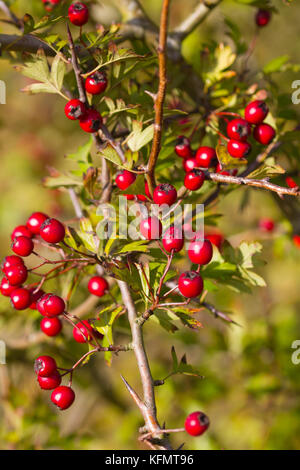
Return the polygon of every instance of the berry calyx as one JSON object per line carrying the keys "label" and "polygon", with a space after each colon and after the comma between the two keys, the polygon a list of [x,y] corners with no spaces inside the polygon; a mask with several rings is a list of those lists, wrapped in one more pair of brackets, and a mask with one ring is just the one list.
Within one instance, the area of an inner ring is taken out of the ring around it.
{"label": "berry calyx", "polygon": [[102,118],[99,112],[94,109],[91,109],[87,110],[84,116],[79,120],[80,126],[85,132],[89,133],[93,133],[97,132],[100,128],[102,123]]}
{"label": "berry calyx", "polygon": [[245,141],[250,134],[251,132],[251,127],[247,120],[241,118],[237,118],[230,121],[227,125],[227,134],[230,139],[241,141]]}
{"label": "berry calyx", "polygon": [[94,276],[89,280],[88,287],[89,292],[94,295],[98,297],[101,297],[105,295],[109,289],[109,285],[105,278],[104,278],[100,276]]}
{"label": "berry calyx", "polygon": [[85,82],[85,88],[87,92],[93,95],[97,95],[103,93],[107,87],[108,81],[106,76],[104,72],[96,71],[88,77],[87,78]]}
{"label": "berry calyx", "polygon": [[165,232],[162,239],[163,246],[166,251],[170,253],[172,252],[172,251],[176,253],[182,250],[184,244],[184,240],[182,232],[179,228],[172,226],[165,231]]}
{"label": "berry calyx", "polygon": [[51,318],[43,318],[40,324],[41,331],[50,337],[53,337],[58,335],[62,329],[62,324],[59,318],[55,317]]}
{"label": "berry calyx", "polygon": [[89,13],[88,8],[85,4],[80,2],[76,2],[76,3],[71,4],[68,10],[68,16],[71,23],[77,26],[82,26],[87,23],[87,22],[89,18]]}
{"label": "berry calyx", "polygon": [[21,288],[14,289],[10,296],[11,302],[13,306],[16,310],[24,310],[28,308],[30,306],[31,302],[31,297],[30,293],[27,289],[20,287]]}
{"label": "berry calyx", "polygon": [[203,434],[208,428],[210,423],[209,418],[202,412],[198,411],[192,413],[188,415],[185,421],[185,428],[186,432],[192,436],[199,436]]}
{"label": "berry calyx", "polygon": [[85,343],[93,338],[93,336],[103,338],[103,334],[102,336],[98,331],[93,329],[88,320],[83,320],[79,322],[78,322],[74,328],[73,329],[73,338],[79,343]]}
{"label": "berry calyx", "polygon": [[41,389],[46,390],[53,390],[60,386],[61,382],[61,377],[58,371],[57,370],[52,374],[48,376],[43,376],[39,375],[37,379]]}
{"label": "berry calyx", "polygon": [[208,264],[211,260],[213,255],[213,251],[212,244],[209,240],[196,240],[192,242],[191,242],[188,248],[188,256],[191,262],[196,264],[203,265]]}
{"label": "berry calyx", "polygon": [[186,174],[184,180],[184,186],[188,189],[192,191],[195,191],[201,188],[203,184],[205,179],[205,175],[203,171],[198,169],[193,169],[193,170],[187,173]]}
{"label": "berry calyx", "polygon": [[45,316],[49,317],[53,317],[61,315],[65,310],[65,304],[64,300],[60,297],[56,295],[50,294],[46,294],[43,304],[43,309],[45,313]]}
{"label": "berry calyx", "polygon": [[203,287],[203,282],[202,278],[199,273],[198,273],[194,271],[187,271],[183,273],[180,275],[178,283],[178,288],[180,292],[184,297],[189,298],[193,298],[198,296],[202,293]]}
{"label": "berry calyx", "polygon": [[70,387],[64,386],[59,386],[52,392],[51,396],[51,400],[56,406],[62,410],[64,410],[70,407],[74,401],[75,397],[75,393],[74,392]]}
{"label": "berry calyx", "polygon": [[251,102],[246,106],[245,111],[245,118],[249,123],[254,124],[260,124],[266,117],[269,111],[269,110],[265,102],[260,100],[256,100],[252,102]]}
{"label": "berry calyx", "polygon": [[230,155],[234,158],[244,158],[250,153],[251,149],[251,145],[247,142],[238,141],[234,140],[229,140],[227,144],[227,149]]}
{"label": "berry calyx", "polygon": [[57,220],[53,218],[48,218],[42,225],[40,229],[40,235],[43,239],[45,241],[48,243],[55,244],[60,242],[64,240],[65,234],[65,229],[63,224]]}
{"label": "berry calyx", "polygon": [[28,227],[24,225],[19,225],[21,226],[17,226],[12,233],[11,236],[12,241],[16,238],[22,236],[29,237],[27,238],[32,238],[33,234],[28,228]]}
{"label": "berry calyx", "polygon": [[65,106],[64,110],[65,112],[66,117],[71,120],[77,120],[83,117],[86,111],[86,108],[84,104],[78,99],[71,99]]}
{"label": "berry calyx", "polygon": [[126,190],[130,185],[134,183],[136,179],[136,175],[133,173],[127,170],[123,170],[119,172],[118,173],[116,177],[116,184],[120,190]]}
{"label": "berry calyx", "polygon": [[12,286],[18,286],[25,282],[27,278],[28,274],[27,268],[23,265],[15,265],[5,270],[5,275],[7,279]]}
{"label": "berry calyx", "polygon": [[16,288],[15,286],[10,285],[9,281],[4,277],[3,277],[1,281],[0,290],[0,291],[3,296],[10,297],[12,293]]}
{"label": "berry calyx", "polygon": [[185,172],[189,172],[198,167],[198,165],[195,157],[189,157],[183,160],[183,167],[185,171]]}
{"label": "berry calyx", "polygon": [[140,224],[140,231],[143,237],[149,240],[159,239],[162,233],[162,225],[159,219],[155,216],[151,216],[147,218],[142,220]]}
{"label": "berry calyx", "polygon": [[166,183],[162,183],[164,184],[160,184],[154,189],[153,196],[153,200],[155,204],[159,205],[166,204],[170,206],[174,204],[176,202],[177,198],[177,192],[175,188],[175,187],[170,184]]}
{"label": "berry calyx", "polygon": [[18,256],[14,255],[10,255],[5,257],[2,264],[2,271],[4,272],[8,269],[14,266],[24,266],[24,262],[22,258]]}
{"label": "berry calyx", "polygon": [[175,147],[175,151],[178,156],[182,158],[187,158],[192,156],[192,152],[190,144],[190,140],[187,137],[183,136],[179,136],[176,141]]}
{"label": "berry calyx", "polygon": [[253,135],[256,141],[263,145],[267,145],[271,143],[271,142],[274,138],[276,134],[276,132],[274,128],[268,124],[264,123],[260,123],[262,124],[259,124],[254,128]]}
{"label": "berry calyx", "polygon": [[12,249],[16,254],[20,256],[25,257],[29,256],[32,252],[34,248],[34,245],[32,239],[24,236],[20,236],[20,237],[15,238],[12,244]]}
{"label": "berry calyx", "polygon": [[57,371],[57,365],[55,359],[50,356],[46,355],[42,355],[44,356],[39,356],[35,361],[34,366],[34,370],[36,374],[40,376],[45,377],[52,375],[53,373]]}
{"label": "berry calyx", "polygon": [[216,165],[217,160],[217,156],[214,148],[207,146],[202,146],[200,147],[199,147],[196,153],[196,154],[197,167],[208,168]]}
{"label": "berry calyx", "polygon": [[256,24],[258,27],[262,27],[266,26],[269,22],[271,18],[271,10],[259,9],[256,14],[255,16],[255,20]]}
{"label": "berry calyx", "polygon": [[48,219],[48,216],[45,214],[41,212],[35,212],[29,217],[26,224],[28,229],[29,229],[32,234],[38,235],[41,227],[44,222]]}

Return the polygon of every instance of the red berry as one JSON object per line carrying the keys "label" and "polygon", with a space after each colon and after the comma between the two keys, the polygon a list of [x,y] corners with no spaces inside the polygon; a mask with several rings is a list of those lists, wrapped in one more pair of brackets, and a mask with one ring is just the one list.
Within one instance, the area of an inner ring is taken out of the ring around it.
{"label": "red berry", "polygon": [[214,166],[216,163],[217,156],[214,148],[207,146],[203,146],[199,147],[196,153],[196,156],[197,166],[204,168],[208,168]]}
{"label": "red berry", "polygon": [[62,328],[62,324],[59,318],[55,317],[51,318],[43,318],[40,325],[42,332],[43,332],[48,336],[52,337],[57,336],[60,332]]}
{"label": "red berry", "polygon": [[218,233],[206,233],[204,238],[208,240],[220,250],[221,250],[222,246],[224,242],[224,238],[222,234]]}
{"label": "red berry", "polygon": [[179,136],[177,139],[175,147],[175,151],[178,156],[182,158],[187,158],[192,156],[192,152],[190,144],[190,140],[187,137],[183,136]]}
{"label": "red berry", "polygon": [[102,336],[98,331],[93,329],[88,320],[82,320],[75,325],[77,326],[73,328],[73,336],[75,340],[79,343],[85,343],[93,338],[93,335],[97,337],[103,338],[103,334]]}
{"label": "red berry", "polygon": [[247,142],[238,141],[234,140],[229,140],[227,144],[227,149],[230,155],[234,158],[243,158],[247,156],[250,153],[251,149],[251,145]]}
{"label": "red berry", "polygon": [[4,272],[8,269],[14,266],[24,266],[24,262],[22,258],[18,256],[12,255],[5,257],[2,264],[2,271]]}
{"label": "red berry", "polygon": [[119,189],[124,190],[125,190],[136,181],[136,175],[133,173],[127,170],[123,170],[117,173],[116,180],[115,180],[117,185]]}
{"label": "red berry", "polygon": [[269,22],[271,18],[271,12],[270,10],[260,9],[256,12],[255,19],[257,26],[262,27],[266,26]]}
{"label": "red berry", "polygon": [[187,271],[183,273],[182,273],[180,277],[179,276],[178,287],[180,292],[184,297],[188,298],[192,298],[196,297],[200,295],[203,289],[203,281],[201,275],[194,271]]}
{"label": "red berry", "polygon": [[263,145],[268,145],[274,138],[276,134],[276,132],[274,128],[268,124],[264,123],[262,123],[257,125],[254,129],[253,134],[254,137],[257,141],[258,142]]}
{"label": "red berry", "polygon": [[241,141],[245,141],[250,134],[251,132],[251,127],[249,123],[244,119],[240,118],[236,118],[231,121],[227,124],[227,134],[230,139]]}
{"label": "red berry", "polygon": [[109,289],[109,285],[105,278],[104,278],[100,276],[93,276],[89,281],[88,285],[88,289],[90,293],[96,296],[101,297],[106,294],[106,293]]}
{"label": "red berry", "polygon": [[288,186],[288,187],[292,189],[293,188],[298,188],[299,185],[297,183],[292,177],[288,176],[286,178],[286,183]]}
{"label": "red berry", "polygon": [[10,296],[13,307],[17,310],[24,310],[28,308],[30,306],[31,302],[31,295],[29,290],[19,287],[21,288],[14,289]]}
{"label": "red berry", "polygon": [[254,124],[260,124],[266,117],[269,111],[269,110],[265,102],[260,100],[256,100],[252,102],[251,102],[246,106],[245,111],[245,118],[249,123]]}
{"label": "red berry", "polygon": [[36,290],[33,288],[31,290],[30,288],[31,296],[31,302],[30,309],[35,310],[37,309],[37,304],[41,297],[45,295],[45,292],[42,290],[38,290],[37,292],[33,292]]}
{"label": "red berry", "polygon": [[46,355],[42,355],[44,356],[39,356],[35,361],[34,366],[34,370],[36,374],[40,376],[45,377],[52,375],[53,373],[57,371],[57,365],[55,359],[50,356]]}
{"label": "red berry", "polygon": [[193,436],[199,436],[203,434],[208,428],[210,423],[208,418],[203,412],[197,411],[199,412],[194,412],[188,415],[185,422],[185,428],[188,434],[192,435]]}
{"label": "red berry", "polygon": [[53,218],[48,218],[42,225],[40,229],[40,234],[43,239],[44,240],[48,243],[55,244],[60,242],[64,240],[65,234],[65,229],[63,224],[57,220]]}
{"label": "red berry", "polygon": [[203,184],[205,179],[205,175],[203,171],[198,169],[193,169],[193,170],[187,173],[186,174],[184,180],[184,186],[188,189],[194,191],[195,191],[201,188]]}
{"label": "red berry", "polygon": [[125,196],[127,200],[134,200],[135,199],[135,195],[127,194],[123,194],[124,198]]}
{"label": "red berry", "polygon": [[44,222],[48,219],[48,216],[45,214],[41,212],[36,212],[32,214],[27,221],[27,228],[29,229],[32,234],[37,234],[38,236],[41,227]]}
{"label": "red berry", "polygon": [[34,248],[34,245],[32,239],[27,237],[21,236],[16,238],[15,238],[12,244],[12,249],[16,254],[20,256],[25,257],[29,256],[32,252]]}
{"label": "red berry", "polygon": [[185,172],[189,172],[196,168],[197,168],[198,164],[197,163],[196,158],[192,157],[188,157],[188,158],[183,160],[183,167],[185,171]]}
{"label": "red berry", "polygon": [[75,393],[74,392],[70,387],[64,386],[59,386],[52,392],[51,397],[51,401],[56,405],[62,410],[64,410],[70,407],[74,401],[75,397]]}
{"label": "red berry", "polygon": [[104,92],[107,87],[108,81],[106,76],[104,72],[97,71],[96,72],[87,77],[86,81],[85,82],[85,88],[87,92],[93,95],[97,95],[102,93],[103,92]]}
{"label": "red berry", "polygon": [[25,225],[20,225],[15,228],[11,235],[11,239],[13,240],[18,237],[23,236],[30,238],[32,238],[33,234]]}
{"label": "red berry", "polygon": [[140,224],[140,231],[143,237],[149,240],[158,239],[160,238],[162,231],[162,225],[160,221],[157,217],[153,216],[151,218],[151,216],[146,219],[143,219]]}
{"label": "red berry", "polygon": [[184,243],[184,237],[179,228],[172,226],[165,231],[162,241],[164,249],[168,252],[170,252],[174,251],[175,253],[180,251],[183,247]]}
{"label": "red berry", "polygon": [[160,184],[154,189],[153,198],[154,203],[158,205],[166,204],[170,206],[174,204],[176,202],[177,198],[177,192],[175,188],[175,187],[170,184],[166,183],[162,184]]}
{"label": "red berry", "polygon": [[275,224],[273,220],[268,218],[264,218],[259,221],[259,228],[264,231],[271,232],[274,230],[275,226]]}
{"label": "red berry", "polygon": [[146,202],[148,200],[146,196],[141,194],[139,195],[137,195],[137,199],[142,202]]}
{"label": "red berry", "polygon": [[61,377],[58,371],[57,370],[50,375],[45,377],[39,375],[37,379],[41,389],[46,390],[53,390],[61,384]]}
{"label": "red berry", "polygon": [[294,245],[298,248],[300,248],[300,235],[296,234],[293,237],[293,241]]}
{"label": "red berry", "polygon": [[3,276],[0,287],[0,291],[3,296],[10,297],[12,293],[16,288],[16,287],[9,284],[8,280],[4,277]]}
{"label": "red berry", "polygon": [[45,306],[44,305],[46,300],[48,296],[49,295],[45,294],[41,297],[40,297],[36,303],[36,308],[41,315],[46,316]]}
{"label": "red berry", "polygon": [[[56,295],[50,294],[46,294],[45,298],[42,304],[43,306],[43,311],[45,312],[45,316],[49,317],[53,317],[61,315],[65,310],[65,304],[64,300],[60,297]],[[44,297],[43,295],[42,300]]]}
{"label": "red berry", "polygon": [[60,0],[43,0],[43,1],[46,11],[51,12],[55,7],[57,5],[60,3]]}
{"label": "red berry", "polygon": [[65,106],[65,114],[68,119],[73,120],[77,120],[83,117],[86,111],[86,108],[84,104],[78,99],[71,99]]}
{"label": "red berry", "polygon": [[7,279],[12,286],[16,286],[20,285],[26,281],[28,274],[27,268],[23,265],[15,265],[17,266],[13,266],[10,268],[6,269],[5,274]]}
{"label": "red berry", "polygon": [[213,251],[212,244],[209,240],[196,240],[192,242],[191,242],[188,249],[188,255],[191,262],[196,264],[203,265],[208,264],[211,260],[213,255]]}
{"label": "red berry", "polygon": [[85,4],[80,2],[76,2],[76,3],[71,4],[68,10],[68,16],[71,23],[77,26],[82,26],[87,23],[87,22],[89,18],[89,13],[88,8]]}
{"label": "red berry", "polygon": [[88,109],[86,113],[81,119],[80,117],[80,127],[86,132],[91,133],[95,133],[100,129],[102,122],[102,118],[99,112],[94,109]]}

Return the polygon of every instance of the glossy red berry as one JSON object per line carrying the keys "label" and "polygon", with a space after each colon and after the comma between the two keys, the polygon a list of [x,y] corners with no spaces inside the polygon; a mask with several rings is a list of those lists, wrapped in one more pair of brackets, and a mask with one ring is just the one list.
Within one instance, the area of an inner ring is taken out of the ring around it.
{"label": "glossy red berry", "polygon": [[227,144],[227,149],[230,155],[234,158],[244,158],[250,153],[251,149],[251,145],[247,142],[238,141],[234,140],[229,140]]}
{"label": "glossy red berry", "polygon": [[211,260],[213,255],[213,251],[212,244],[209,240],[196,240],[192,242],[191,242],[188,248],[188,255],[191,262],[196,264],[203,265],[208,264]]}
{"label": "glossy red berry", "polygon": [[180,277],[179,276],[178,287],[180,292],[184,297],[189,298],[193,298],[198,296],[202,293],[203,287],[203,282],[202,278],[199,273],[198,273],[194,271],[187,271],[183,273],[182,273]]}
{"label": "glossy red berry", "polygon": [[24,310],[28,308],[30,306],[31,302],[31,296],[30,291],[24,288],[21,287],[19,288],[14,289],[10,296],[13,307],[17,310]]}
{"label": "glossy red berry", "polygon": [[264,218],[259,221],[259,228],[264,231],[268,232],[272,232],[273,231],[275,227],[275,223],[274,223],[273,219],[268,218]]}
{"label": "glossy red berry", "polygon": [[23,236],[30,238],[32,238],[33,234],[28,228],[26,225],[20,225],[15,228],[11,235],[11,239],[13,240],[18,237]]}
{"label": "glossy red berry", "polygon": [[78,99],[72,99],[65,105],[65,109],[64,109],[66,117],[71,120],[77,120],[81,118],[85,115],[86,111],[86,108],[84,104]]}
{"label": "glossy red berry", "polygon": [[85,114],[79,121],[81,129],[88,133],[93,133],[97,132],[100,128],[102,123],[102,118],[99,112],[94,109],[89,109]]}
{"label": "glossy red berry", "polygon": [[16,288],[16,286],[11,286],[8,281],[4,276],[1,281],[0,290],[0,291],[3,296],[10,297],[12,293]]}
{"label": "glossy red berry", "polygon": [[8,269],[14,266],[24,266],[24,262],[22,258],[18,256],[14,255],[10,255],[5,257],[2,264],[2,271],[4,272]]}
{"label": "glossy red berry", "polygon": [[87,92],[93,95],[97,95],[103,93],[107,87],[108,81],[106,76],[104,72],[97,71],[92,74],[88,76],[85,82],[85,88]]}
{"label": "glossy red berry", "polygon": [[61,377],[58,371],[57,370],[50,375],[45,377],[39,375],[37,379],[41,389],[46,390],[53,390],[61,384]]}
{"label": "glossy red berry", "polygon": [[83,320],[79,322],[78,322],[74,328],[73,329],[73,338],[79,343],[85,343],[93,338],[93,336],[103,338],[103,334],[102,336],[98,331],[93,329],[88,320]]}
{"label": "glossy red berry", "polygon": [[274,138],[276,134],[276,132],[274,128],[268,124],[264,123],[262,123],[257,125],[254,129],[253,134],[254,137],[257,141],[258,142],[263,145],[267,145],[271,143],[271,142]]}
{"label": "glossy red berry", "polygon": [[170,184],[166,183],[162,183],[164,184],[160,184],[154,189],[153,196],[153,200],[155,204],[160,205],[166,204],[170,206],[174,204],[176,202],[177,198],[177,192],[175,188],[175,187]]}
{"label": "glossy red berry", "polygon": [[59,386],[52,392],[51,397],[51,401],[62,410],[64,410],[70,407],[74,401],[75,397],[75,393],[74,392],[70,387],[64,386]]}
{"label": "glossy red berry", "polygon": [[188,158],[192,156],[192,152],[190,144],[190,140],[187,137],[183,136],[179,136],[176,141],[175,147],[175,151],[178,156],[182,158]]}
{"label": "glossy red berry", "polygon": [[148,200],[146,196],[145,195],[139,194],[138,196],[137,194],[137,199],[142,202],[146,202]]}
{"label": "glossy red berry", "polygon": [[288,176],[286,178],[286,183],[288,186],[288,187],[292,189],[293,188],[297,188],[300,186],[297,183],[292,177]]}
{"label": "glossy red berry", "polygon": [[199,147],[196,153],[196,157],[197,165],[198,167],[207,168],[211,167],[215,165],[217,161],[217,158],[216,153],[214,148],[207,146],[203,146]]}
{"label": "glossy red berry", "polygon": [[65,228],[63,224],[57,220],[53,218],[48,218],[42,225],[40,229],[40,235],[44,241],[48,243],[55,244],[60,242],[64,240],[65,234]]}
{"label": "glossy red berry", "polygon": [[55,317],[51,318],[43,318],[40,324],[41,331],[50,337],[53,337],[58,335],[62,329],[62,324],[59,318]]}
{"label": "glossy red berry", "polygon": [[42,290],[38,290],[37,292],[33,292],[36,290],[33,288],[31,290],[30,288],[31,296],[31,302],[30,309],[35,310],[37,309],[37,304],[41,297],[45,295],[45,292]]}
{"label": "glossy red berry", "polygon": [[64,300],[60,297],[56,295],[50,294],[46,294],[46,295],[42,297],[43,301],[42,303],[45,316],[49,317],[53,317],[61,315],[65,310],[65,304]]}
{"label": "glossy red berry", "polygon": [[255,17],[255,21],[258,27],[262,27],[266,26],[269,22],[271,18],[271,10],[259,9],[256,14]]}
{"label": "glossy red berry", "polygon": [[15,265],[17,266],[12,266],[12,267],[5,270],[5,275],[10,284],[14,286],[18,286],[25,282],[27,278],[28,274],[27,268],[23,265]]}
{"label": "glossy red berry", "polygon": [[269,110],[265,102],[260,100],[256,100],[252,102],[251,102],[246,106],[245,111],[245,118],[249,123],[254,124],[260,124],[266,117],[269,111]]}
{"label": "glossy red berry", "polygon": [[247,138],[251,133],[251,127],[247,120],[241,118],[237,118],[230,121],[227,125],[227,134],[229,138],[234,140],[243,141],[247,140]]}
{"label": "glossy red berry", "polygon": [[116,180],[115,180],[117,185],[119,189],[124,190],[125,190],[136,181],[136,175],[133,173],[127,170],[123,170],[117,173]]}
{"label": "glossy red berry", "polygon": [[199,412],[194,412],[188,415],[185,421],[185,426],[186,432],[192,436],[199,436],[203,434],[208,428],[210,423],[208,418],[203,412],[197,411]]}
{"label": "glossy red berry", "polygon": [[201,188],[203,184],[205,179],[205,175],[203,171],[198,169],[193,169],[193,170],[187,173],[186,174],[184,180],[184,186],[188,189],[194,191],[195,191]]}
{"label": "glossy red berry", "polygon": [[87,22],[89,18],[89,12],[88,8],[85,4],[80,2],[76,2],[76,3],[71,4],[68,10],[68,16],[71,23],[77,26],[82,26],[87,23]]}
{"label": "glossy red berry", "polygon": [[143,237],[149,240],[158,239],[159,239],[162,233],[162,225],[159,219],[155,216],[151,216],[147,218],[142,220],[140,224],[140,231]]}
{"label": "glossy red berry", "polygon": [[222,234],[220,233],[206,233],[204,238],[208,240],[220,250],[221,250],[224,242],[224,238]]}
{"label": "glossy red berry", "polygon": [[185,172],[189,172],[198,167],[198,165],[195,157],[189,157],[183,160],[183,167]]}
{"label": "glossy red berry", "polygon": [[90,293],[96,296],[101,297],[106,294],[109,289],[109,285],[105,278],[104,278],[100,276],[93,276],[89,281],[88,285],[88,289]]}
{"label": "glossy red berry", "polygon": [[55,359],[50,356],[46,355],[42,355],[44,356],[40,356],[35,360],[34,367],[35,374],[45,377],[49,376],[55,372],[57,371],[57,365]]}
{"label": "glossy red berry", "polygon": [[15,238],[12,244],[12,250],[18,255],[23,257],[27,257],[28,256],[33,252],[34,246],[32,239],[27,237],[21,236],[16,238]]}
{"label": "glossy red berry", "polygon": [[173,251],[176,253],[180,251],[183,247],[184,243],[184,238],[182,232],[179,228],[172,226],[166,230],[166,231],[163,236],[162,241],[164,249],[169,253]]}
{"label": "glossy red berry", "polygon": [[28,219],[26,224],[28,229],[29,229],[32,234],[38,235],[41,227],[44,222],[48,219],[48,216],[45,214],[41,212],[34,212]]}

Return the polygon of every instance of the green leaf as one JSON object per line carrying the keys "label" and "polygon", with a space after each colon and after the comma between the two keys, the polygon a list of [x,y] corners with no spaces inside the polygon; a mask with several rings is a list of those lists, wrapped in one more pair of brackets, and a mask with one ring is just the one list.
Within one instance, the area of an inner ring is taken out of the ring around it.
{"label": "green leaf", "polygon": [[83,184],[82,180],[77,179],[73,176],[68,174],[62,175],[63,174],[59,174],[56,176],[48,176],[43,179],[43,185],[49,188],[70,187],[82,186]]}
{"label": "green leaf", "polygon": [[235,168],[240,165],[243,165],[247,163],[247,160],[242,158],[241,159],[237,159],[232,157],[227,150],[226,146],[223,144],[218,144],[216,148],[216,151],[218,160],[222,166],[223,169],[228,169]]}
{"label": "green leaf", "polygon": [[246,178],[261,179],[268,177],[271,177],[280,174],[284,174],[285,170],[279,165],[274,163],[276,162],[275,161],[273,157],[269,157],[269,158],[265,160],[264,164],[252,172]]}
{"label": "green leaf", "polygon": [[131,151],[135,152],[139,150],[150,142],[153,138],[154,131],[154,127],[153,124],[151,124],[143,130],[139,129],[134,130],[128,137],[127,139],[127,143]]}
{"label": "green leaf", "polygon": [[102,157],[108,160],[118,166],[123,168],[127,168],[123,164],[116,150],[109,144],[106,147],[98,152],[101,156]]}
{"label": "green leaf", "polygon": [[[99,312],[97,320],[93,322],[93,327],[98,331],[104,336],[102,343],[102,347],[108,347],[114,344],[113,337],[113,325],[115,321],[121,313],[124,307],[120,306],[112,309],[112,306],[106,308]],[[112,354],[109,350],[104,353],[105,362],[110,366],[112,361]]]}
{"label": "green leaf", "polygon": [[58,53],[53,61],[51,69],[51,80],[57,90],[61,90],[63,83],[65,73],[66,69],[66,66],[61,57]]}
{"label": "green leaf", "polygon": [[93,229],[91,222],[88,218],[84,218],[80,219],[80,231],[77,231],[77,234],[81,240],[85,248],[94,253],[97,253],[96,236],[96,235]]}
{"label": "green leaf", "polygon": [[90,154],[92,147],[93,143],[93,139],[91,136],[85,145],[81,145],[75,153],[69,154],[68,153],[67,158],[74,160],[78,162],[90,163]]}

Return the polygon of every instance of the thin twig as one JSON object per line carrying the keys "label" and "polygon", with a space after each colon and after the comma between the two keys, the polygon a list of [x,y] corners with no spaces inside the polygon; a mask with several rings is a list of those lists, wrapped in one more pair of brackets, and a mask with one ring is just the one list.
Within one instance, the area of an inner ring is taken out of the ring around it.
{"label": "thin twig", "polygon": [[69,44],[70,49],[71,53],[71,60],[76,79],[79,95],[80,102],[87,103],[87,98],[81,75],[81,70],[80,70],[75,49],[74,43],[70,29],[68,24],[67,29]]}

